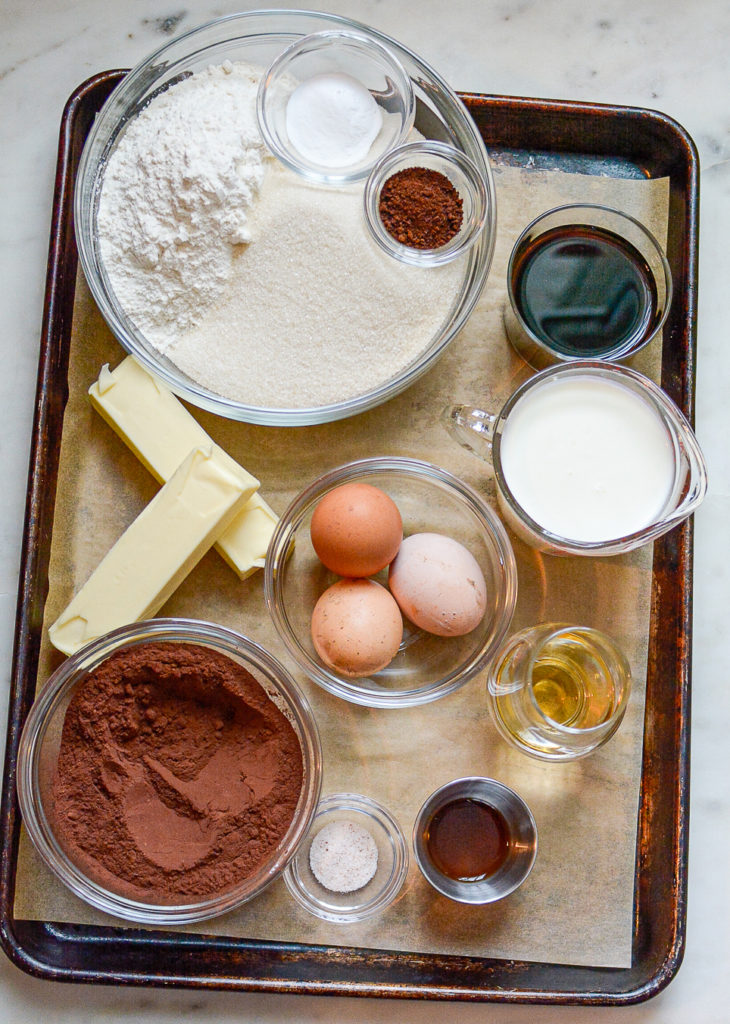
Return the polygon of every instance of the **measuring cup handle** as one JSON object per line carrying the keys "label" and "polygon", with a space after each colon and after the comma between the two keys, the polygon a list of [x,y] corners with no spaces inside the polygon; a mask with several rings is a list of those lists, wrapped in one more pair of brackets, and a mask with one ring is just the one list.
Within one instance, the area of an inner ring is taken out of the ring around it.
{"label": "measuring cup handle", "polygon": [[442,421],[448,431],[459,444],[479,457],[491,464],[491,458],[494,427],[497,416],[476,408],[465,405],[454,405],[446,408],[442,415]]}

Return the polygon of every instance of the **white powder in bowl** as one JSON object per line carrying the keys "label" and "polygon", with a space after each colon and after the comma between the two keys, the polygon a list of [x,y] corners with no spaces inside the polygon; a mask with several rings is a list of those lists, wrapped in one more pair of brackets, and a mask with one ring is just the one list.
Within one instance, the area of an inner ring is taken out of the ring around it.
{"label": "white powder in bowl", "polygon": [[372,391],[403,372],[443,328],[461,291],[467,264],[464,256],[443,267],[427,269],[405,265],[383,253],[369,236],[365,222],[362,184],[336,190],[310,184],[269,156],[258,129],[255,100],[261,69],[229,62],[195,74],[156,96],[127,126],[104,171],[98,214],[99,243],[103,262],[120,305],[150,344],[206,390],[253,407],[308,408],[343,402]]}
{"label": "white powder in bowl", "polygon": [[277,408],[306,408],[344,401],[371,390],[399,373],[419,355],[442,326],[460,289],[464,273],[462,258],[442,267],[424,268],[405,265],[382,252],[369,237],[362,207],[362,186],[333,189],[312,185],[279,164],[270,165],[250,219],[255,241],[237,253],[224,293],[193,329],[174,337],[156,331],[148,336],[183,372],[213,392],[250,405]]}
{"label": "white powder in bowl", "polygon": [[203,311],[220,295],[231,270],[234,247],[249,241],[248,212],[263,179],[266,151],[254,110],[260,72],[244,64],[227,62],[195,74],[160,93],[129,124],[105,166],[100,196],[97,223],[102,258],[119,303],[143,334],[166,330],[177,334],[198,321]]}
{"label": "white powder in bowl", "polygon": [[310,864],[313,874],[324,887],[334,892],[347,893],[360,889],[370,881],[377,870],[378,856],[377,846],[372,836],[366,829],[351,821],[342,820],[325,825],[317,834],[310,847]]}
{"label": "white powder in bowl", "polygon": [[358,81],[349,75],[341,73],[319,74],[305,81],[294,90],[287,104],[286,113],[287,132],[291,143],[307,160],[332,168],[343,168],[364,159],[382,126],[382,112],[369,91]]}

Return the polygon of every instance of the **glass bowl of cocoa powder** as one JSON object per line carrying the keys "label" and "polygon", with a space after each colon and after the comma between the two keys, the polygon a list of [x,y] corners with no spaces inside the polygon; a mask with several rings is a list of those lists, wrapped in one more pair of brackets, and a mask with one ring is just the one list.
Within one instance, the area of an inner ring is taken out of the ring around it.
{"label": "glass bowl of cocoa powder", "polygon": [[48,867],[73,893],[97,909],[126,920],[146,924],[181,924],[203,921],[231,910],[256,896],[286,868],[314,819],[320,793],[322,760],[317,727],[308,702],[283,667],[262,647],[241,635],[212,623],[177,619],[157,619],[122,627],[91,643],[65,661],[42,688],[28,716],[19,747],[17,785],[20,807],[29,836]]}

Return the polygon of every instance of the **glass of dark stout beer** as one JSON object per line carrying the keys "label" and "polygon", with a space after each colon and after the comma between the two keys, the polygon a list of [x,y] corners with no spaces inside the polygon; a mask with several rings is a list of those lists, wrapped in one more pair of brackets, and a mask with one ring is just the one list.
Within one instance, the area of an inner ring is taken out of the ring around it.
{"label": "glass of dark stout beer", "polygon": [[515,349],[535,370],[576,359],[624,360],[649,343],[661,331],[671,303],[672,285],[670,267],[658,242],[648,230],[634,218],[607,207],[587,204],[573,204],[556,208],[539,216],[523,230],[512,251],[507,272],[508,298],[503,310],[506,333]]}

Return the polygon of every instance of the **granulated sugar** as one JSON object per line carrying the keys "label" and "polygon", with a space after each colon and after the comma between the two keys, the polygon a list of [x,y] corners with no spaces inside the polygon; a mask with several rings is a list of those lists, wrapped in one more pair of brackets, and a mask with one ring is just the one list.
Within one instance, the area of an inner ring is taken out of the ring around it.
{"label": "granulated sugar", "polygon": [[365,828],[351,821],[335,821],[323,827],[317,834],[310,847],[310,866],[314,875],[323,886],[331,891],[345,893],[356,891],[368,883],[377,871],[378,853],[377,846],[372,836]]}
{"label": "granulated sugar", "polygon": [[339,402],[367,391],[395,376],[423,350],[446,319],[458,293],[465,269],[461,259],[440,268],[406,266],[379,250],[367,234],[362,205],[362,186],[336,190],[311,185],[277,164],[267,168],[267,174],[249,218],[254,241],[236,256],[227,289],[198,325],[164,347],[166,355],[194,380],[223,396],[256,406],[301,408]]}

